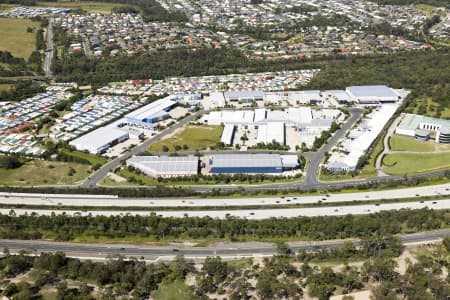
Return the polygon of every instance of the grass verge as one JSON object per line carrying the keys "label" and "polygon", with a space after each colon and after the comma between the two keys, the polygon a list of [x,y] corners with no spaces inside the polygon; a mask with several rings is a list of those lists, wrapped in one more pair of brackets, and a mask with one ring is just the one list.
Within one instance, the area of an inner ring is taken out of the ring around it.
{"label": "grass verge", "polygon": [[439,153],[417,154],[395,153],[397,154],[390,154],[384,157],[383,162],[384,166],[385,166],[384,170],[387,174],[396,175],[414,174],[423,173],[446,169],[450,168],[450,153]]}
{"label": "grass verge", "polygon": [[[16,169],[0,169],[0,185],[18,186],[49,185],[70,185],[79,182],[87,177],[91,167],[87,165],[73,163],[42,161],[29,161],[22,166]],[[71,168],[74,170],[73,175],[69,176],[69,171]]]}
{"label": "grass verge", "polygon": [[435,144],[432,142],[425,142],[414,139],[416,138],[396,135],[394,133],[390,139],[390,146],[392,151],[403,151],[426,152],[431,152],[435,151]]}

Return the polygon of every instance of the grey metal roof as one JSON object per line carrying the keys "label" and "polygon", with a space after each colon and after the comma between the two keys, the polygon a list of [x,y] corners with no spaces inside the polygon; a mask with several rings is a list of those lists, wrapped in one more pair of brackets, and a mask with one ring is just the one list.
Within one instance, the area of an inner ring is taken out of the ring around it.
{"label": "grey metal roof", "polygon": [[282,168],[282,162],[279,154],[216,154],[212,156],[213,167],[221,167],[226,168],[237,167],[241,168],[250,167],[267,167]]}
{"label": "grey metal roof", "polygon": [[70,142],[69,144],[78,147],[96,149],[100,148],[111,142],[124,136],[129,134],[128,132],[121,129],[115,128],[111,126],[102,127],[86,134]]}
{"label": "grey metal roof", "polygon": [[354,97],[398,97],[398,95],[390,88],[386,86],[382,85],[371,85],[373,86],[367,85],[369,86],[351,86],[347,88],[347,91],[351,93]]}
{"label": "grey metal roof", "polygon": [[197,173],[198,167],[198,158],[194,156],[162,156],[160,157],[156,156],[134,156],[126,162],[130,164],[147,172],[155,174],[168,174]]}

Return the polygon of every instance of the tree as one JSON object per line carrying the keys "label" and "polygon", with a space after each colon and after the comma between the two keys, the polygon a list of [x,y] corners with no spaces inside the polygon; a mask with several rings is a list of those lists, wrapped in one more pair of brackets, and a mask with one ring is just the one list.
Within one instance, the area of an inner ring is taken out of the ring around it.
{"label": "tree", "polygon": [[364,263],[363,268],[367,275],[371,277],[375,280],[379,282],[386,281],[391,281],[399,275],[395,272],[395,268],[397,264],[394,260],[390,259],[386,259],[381,257],[377,257],[369,262]]}
{"label": "tree", "polygon": [[23,164],[22,162],[17,156],[13,155],[8,155],[4,156],[0,156],[0,167],[6,169],[14,169],[19,168]]}
{"label": "tree", "polygon": [[450,236],[446,236],[443,240],[443,244],[445,248],[449,253],[450,251]]}
{"label": "tree", "polygon": [[214,279],[215,284],[221,283],[227,277],[228,273],[228,266],[227,262],[222,262],[221,258],[222,257],[219,256],[215,257],[207,257],[204,262],[202,269],[202,273],[203,271],[207,276],[215,278]]}

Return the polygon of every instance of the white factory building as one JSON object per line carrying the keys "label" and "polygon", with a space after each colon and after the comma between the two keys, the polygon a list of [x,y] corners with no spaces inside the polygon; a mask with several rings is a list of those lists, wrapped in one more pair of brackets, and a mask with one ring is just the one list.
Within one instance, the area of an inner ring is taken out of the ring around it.
{"label": "white factory building", "polygon": [[353,101],[362,104],[370,104],[391,103],[396,103],[399,99],[399,95],[395,91],[388,87],[383,85],[373,85],[371,86],[351,86],[346,88],[346,92],[350,97]]}
{"label": "white factory building", "polygon": [[132,166],[135,168],[140,170],[146,174],[153,177],[168,177],[189,176],[193,176],[198,174],[199,161],[197,157],[193,156],[134,156],[126,161],[127,165]]}
{"label": "white factory building", "polygon": [[221,143],[226,146],[229,146],[233,144],[233,142],[235,131],[235,125],[231,124],[226,124],[224,127],[224,129],[221,136]]}
{"label": "white factory building", "polygon": [[153,129],[156,125],[154,123],[165,119],[170,117],[169,111],[178,104],[174,96],[169,96],[162,99],[157,100],[138,109],[128,114],[124,117],[130,127],[131,126],[141,128]]}
{"label": "white factory building", "polygon": [[285,143],[285,124],[282,122],[267,122],[266,124],[258,125],[257,139],[257,143],[269,144],[275,141],[276,142],[282,145],[286,144]]}
{"label": "white factory building", "polygon": [[414,137],[421,140],[429,140],[433,134],[436,143],[450,143],[450,120],[446,120],[442,119],[419,115],[413,114],[405,114],[402,119],[395,132],[396,134],[409,136]]}
{"label": "white factory building", "polygon": [[104,153],[107,149],[128,139],[129,135],[128,131],[123,130],[113,125],[102,127],[86,134],[69,142],[69,145],[80,151],[87,151],[92,154],[96,155]]}
{"label": "white factory building", "polygon": [[235,91],[229,90],[231,91],[225,91],[224,93],[224,97],[227,103],[232,102],[246,103],[250,103],[256,101],[260,101],[264,100],[265,94],[263,91],[243,90]]}

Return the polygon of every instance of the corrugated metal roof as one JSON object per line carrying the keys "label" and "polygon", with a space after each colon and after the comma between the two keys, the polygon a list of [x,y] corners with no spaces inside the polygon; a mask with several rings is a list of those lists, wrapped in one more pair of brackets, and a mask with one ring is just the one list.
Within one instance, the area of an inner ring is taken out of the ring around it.
{"label": "corrugated metal roof", "polygon": [[390,88],[386,86],[382,85],[368,85],[366,86],[353,86],[347,87],[346,91],[352,95],[352,96],[357,98],[360,97],[398,97],[398,95]]}
{"label": "corrugated metal roof", "polygon": [[140,169],[148,174],[155,175],[177,175],[175,174],[184,175],[188,175],[197,174],[198,168],[198,158],[194,156],[135,156],[126,161],[127,163],[136,167]]}
{"label": "corrugated metal roof", "polygon": [[282,164],[281,160],[280,155],[276,154],[216,154],[212,156],[213,167],[220,168],[246,168],[263,167],[278,168],[282,168]]}
{"label": "corrugated metal roof", "polygon": [[221,138],[221,142],[225,145],[231,145],[233,141],[233,135],[235,130],[235,126],[232,124],[226,124],[224,127],[224,129]]}
{"label": "corrugated metal roof", "polygon": [[128,134],[128,132],[112,126],[105,126],[107,127],[102,127],[86,134],[70,142],[69,144],[79,149],[97,149],[107,144]]}

